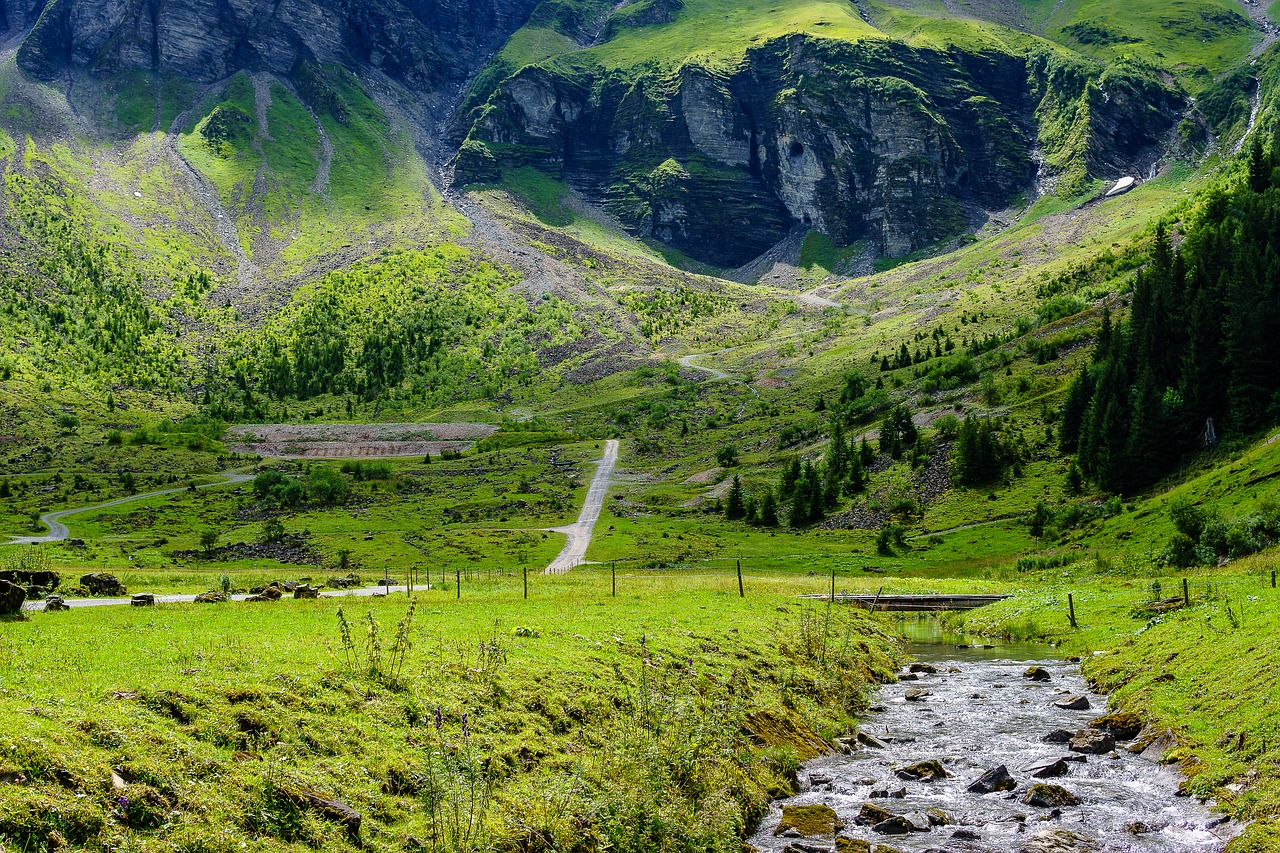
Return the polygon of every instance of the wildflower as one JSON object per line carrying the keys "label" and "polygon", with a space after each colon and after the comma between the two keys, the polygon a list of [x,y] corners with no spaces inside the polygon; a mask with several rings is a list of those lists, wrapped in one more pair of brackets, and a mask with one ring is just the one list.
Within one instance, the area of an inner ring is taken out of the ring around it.
{"label": "wildflower", "polygon": [[443,716],[441,708],[438,705],[434,713],[436,731],[440,731],[443,726]]}
{"label": "wildflower", "polygon": [[461,719],[461,726],[462,734],[464,738],[468,737],[469,735],[468,714],[464,713]]}

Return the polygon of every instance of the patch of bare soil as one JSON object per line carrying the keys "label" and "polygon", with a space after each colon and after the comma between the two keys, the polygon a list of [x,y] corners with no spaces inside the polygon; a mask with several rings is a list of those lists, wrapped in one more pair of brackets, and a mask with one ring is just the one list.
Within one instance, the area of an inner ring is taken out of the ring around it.
{"label": "patch of bare soil", "polygon": [[233,426],[228,430],[234,452],[278,458],[365,458],[438,455],[446,451],[460,452],[497,431],[494,425],[475,423],[423,424],[394,423],[390,424],[254,424]]}

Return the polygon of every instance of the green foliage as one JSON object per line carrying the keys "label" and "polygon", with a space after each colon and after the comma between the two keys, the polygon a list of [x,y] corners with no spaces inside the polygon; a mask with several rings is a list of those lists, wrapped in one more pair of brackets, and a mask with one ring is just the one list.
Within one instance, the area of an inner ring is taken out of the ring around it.
{"label": "green foliage", "polygon": [[887,413],[881,422],[879,442],[880,452],[896,459],[901,458],[904,452],[915,445],[918,438],[918,431],[913,421],[910,409],[905,405],[899,405]]}
{"label": "green foliage", "polygon": [[952,453],[954,475],[957,482],[964,485],[976,485],[989,482],[1000,477],[1014,454],[1001,440],[999,423],[990,419],[980,419],[969,415],[960,425],[955,446]]}
{"label": "green foliage", "polygon": [[1280,507],[1273,503],[1266,503],[1257,511],[1225,521],[1219,514],[1195,505],[1188,497],[1180,495],[1169,501],[1168,513],[1177,531],[1161,554],[1162,561],[1171,567],[1184,568],[1215,563],[1221,559],[1237,559],[1257,553],[1280,541]]}

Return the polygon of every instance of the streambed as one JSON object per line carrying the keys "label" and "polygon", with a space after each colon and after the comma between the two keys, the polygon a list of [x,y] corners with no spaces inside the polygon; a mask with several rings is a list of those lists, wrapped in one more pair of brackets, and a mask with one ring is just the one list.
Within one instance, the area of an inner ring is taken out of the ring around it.
{"label": "streambed", "polygon": [[[825,756],[808,763],[801,772],[802,793],[774,805],[750,843],[764,852],[811,853],[835,849],[831,832],[803,837],[794,828],[775,836],[785,806],[824,805],[832,808],[843,825],[839,853],[871,849],[957,853],[1104,851],[1159,851],[1163,853],[1218,853],[1238,828],[1193,799],[1176,796],[1180,777],[1158,761],[1168,742],[1159,742],[1137,755],[1126,740],[1099,754],[1075,753],[1068,744],[1043,741],[1051,731],[1077,732],[1106,712],[1106,697],[1091,693],[1077,665],[1053,657],[1051,648],[1027,644],[982,647],[992,641],[941,635],[922,620],[906,632],[917,636],[910,649],[918,662],[937,672],[921,672],[883,688],[859,730],[875,739],[872,745],[852,744],[854,754]],[[1031,806],[1022,800],[1034,784],[1058,785],[1080,801],[1075,805]],[[967,791],[971,783],[1003,764],[1017,789],[981,794]],[[920,761],[938,760],[947,776],[931,781],[903,777],[898,772]],[[874,828],[864,804],[906,817],[916,828],[905,829],[902,820]],[[1066,759],[1049,778],[1035,778],[1029,768]],[[1073,697],[1085,697],[1090,708],[1074,710],[1058,706]],[[1024,676],[1029,667],[1042,667],[1049,680],[1036,681]]]}

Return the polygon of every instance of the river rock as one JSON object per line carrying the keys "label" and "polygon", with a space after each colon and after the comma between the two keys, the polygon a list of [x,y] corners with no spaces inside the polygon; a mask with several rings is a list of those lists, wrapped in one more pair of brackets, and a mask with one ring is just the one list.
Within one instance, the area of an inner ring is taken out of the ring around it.
{"label": "river rock", "polygon": [[1020,801],[1024,804],[1044,808],[1053,808],[1077,805],[1080,801],[1074,794],[1061,786],[1043,783],[1037,783],[1030,788]]}
{"label": "river rock", "polygon": [[872,826],[876,824],[890,819],[895,816],[893,813],[883,808],[870,803],[864,803],[854,821],[857,824],[863,826]]}
{"label": "river rock", "polygon": [[1089,726],[1109,733],[1118,741],[1129,741],[1137,737],[1143,728],[1142,720],[1137,714],[1127,711],[1114,711],[1089,722]]}
{"label": "river rock", "polygon": [[1079,695],[1071,695],[1063,699],[1058,700],[1053,703],[1055,707],[1067,710],[1089,710],[1091,705],[1087,697]]}
{"label": "river rock", "polygon": [[1051,680],[1051,675],[1044,667],[1038,666],[1031,666],[1023,673],[1023,677],[1032,681],[1039,682],[1047,682]]}
{"label": "river rock", "polygon": [[1085,837],[1064,829],[1043,829],[1030,836],[1019,849],[1019,853],[1090,853],[1099,849],[1096,843]]}
{"label": "river rock", "polygon": [[1040,759],[1023,768],[1024,772],[1035,778],[1054,778],[1067,775],[1069,771],[1067,759],[1063,757],[1052,756]]}
{"label": "river rock", "polygon": [[920,811],[901,814],[902,819],[909,823],[913,831],[918,832],[929,832],[936,824],[933,818],[925,812]]}
{"label": "river rock", "polygon": [[1009,773],[1005,765],[1000,765],[985,773],[966,788],[969,793],[982,794],[988,794],[998,791],[1010,791],[1015,790],[1017,786],[1016,782]]}
{"label": "river rock", "polygon": [[951,833],[951,839],[962,840],[977,840],[981,837],[979,833],[973,830],[965,828],[960,828]]}
{"label": "river rock", "polygon": [[917,662],[910,664],[909,671],[913,673],[935,674],[939,671],[936,667],[930,664],[921,662]]}
{"label": "river rock", "polygon": [[865,747],[873,749],[885,749],[885,744],[870,734],[859,730],[856,734],[856,739],[858,743]]}
{"label": "river rock", "polygon": [[311,586],[307,584],[297,585],[293,590],[293,597],[296,599],[317,599],[319,596],[319,588]]}
{"label": "river rock", "polygon": [[1139,755],[1148,760],[1159,763],[1163,761],[1163,755],[1178,744],[1177,739],[1171,729],[1157,730],[1153,729],[1142,732],[1135,742],[1128,747],[1128,751]]}
{"label": "river rock", "polygon": [[80,579],[80,585],[92,595],[103,596],[121,596],[126,594],[126,588],[114,575],[103,573],[92,573],[83,575]]}
{"label": "river rock", "polygon": [[1064,744],[1069,743],[1074,735],[1070,730],[1059,729],[1051,732],[1041,738],[1041,742],[1055,744]]}
{"label": "river rock", "polygon": [[1074,752],[1099,755],[1111,752],[1115,747],[1115,740],[1109,733],[1093,729],[1083,729],[1074,733],[1067,747]]}
{"label": "river rock", "polygon": [[885,788],[873,790],[869,795],[871,799],[884,799],[888,798],[901,799],[905,798],[906,794],[906,788],[902,787],[895,790]]}
{"label": "river rock", "polygon": [[45,597],[45,612],[52,612],[67,611],[71,609],[62,596],[54,594],[51,594]]}
{"label": "river rock", "polygon": [[139,593],[131,596],[130,605],[133,607],[150,607],[155,605],[155,596],[150,593]]}
{"label": "river rock", "polygon": [[896,770],[896,774],[900,779],[915,780],[929,782],[948,777],[948,774],[938,760],[924,760]]}
{"label": "river rock", "polygon": [[199,603],[219,603],[228,601],[230,596],[220,591],[213,590],[195,596],[194,602]]}
{"label": "river rock", "polygon": [[898,679],[901,681],[915,681],[919,680],[919,674],[912,672],[905,673],[899,674]]}
{"label": "river rock", "polygon": [[832,809],[824,804],[811,804],[809,805],[787,805],[783,807],[781,820],[774,832],[775,836],[783,835],[789,830],[793,830],[803,837],[831,836],[844,827],[843,823]]}
{"label": "river rock", "polygon": [[838,836],[835,841],[835,853],[871,853],[872,849],[872,845],[866,840],[850,838],[846,836]]}
{"label": "river rock", "polygon": [[909,688],[905,691],[904,698],[910,702],[918,702],[922,701],[931,694],[929,690],[922,688]]}
{"label": "river rock", "polygon": [[873,832],[886,835],[904,835],[916,831],[912,823],[902,816],[895,816],[876,824],[871,827]]}

